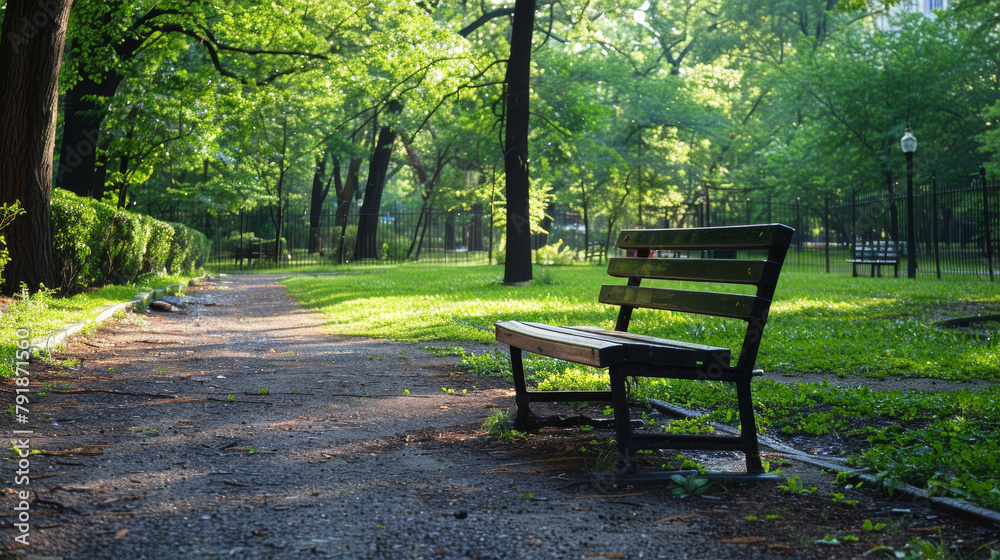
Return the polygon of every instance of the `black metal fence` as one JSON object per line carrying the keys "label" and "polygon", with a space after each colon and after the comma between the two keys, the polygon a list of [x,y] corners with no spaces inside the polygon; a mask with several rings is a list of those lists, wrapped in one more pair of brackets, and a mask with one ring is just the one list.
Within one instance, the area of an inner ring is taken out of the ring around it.
{"label": "black metal fence", "polygon": [[[779,222],[795,227],[796,234],[785,266],[850,275],[852,267],[848,262],[854,245],[874,241],[905,242],[907,201],[901,192],[813,202],[717,198],[670,209],[643,208],[641,224],[635,215],[609,230],[606,219],[596,218],[586,226],[579,215],[555,204],[543,225],[548,234],[532,236],[539,262],[565,262],[569,260],[603,260],[622,227],[670,227],[713,226]],[[325,213],[313,225],[304,209],[282,208],[280,221],[277,207],[231,214],[173,215],[161,217],[179,221],[203,231],[212,242],[211,268],[222,270],[248,270],[353,263],[359,210],[353,204],[346,214]],[[918,275],[975,275],[992,280],[998,272],[997,248],[1000,235],[1000,183],[989,183],[978,174],[965,185],[942,187],[932,184],[918,186],[913,197],[917,268]],[[416,260],[446,264],[470,264],[502,261],[502,231],[487,208],[483,210],[428,213],[385,211],[380,215],[377,236],[380,256],[371,262],[394,263]],[[908,254],[901,252],[900,271],[906,271]],[[248,253],[249,247],[259,247],[260,255]]]}

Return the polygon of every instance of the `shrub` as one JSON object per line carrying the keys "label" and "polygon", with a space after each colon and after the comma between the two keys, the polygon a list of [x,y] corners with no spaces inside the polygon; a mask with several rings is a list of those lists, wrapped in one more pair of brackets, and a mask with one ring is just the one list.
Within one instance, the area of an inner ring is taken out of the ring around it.
{"label": "shrub", "polygon": [[161,272],[165,270],[169,259],[171,248],[175,234],[174,227],[167,223],[145,216],[144,219],[150,232],[149,240],[143,257],[142,272]]}
{"label": "shrub", "polygon": [[92,199],[78,196],[62,189],[55,189],[52,198],[54,253],[61,289],[70,291],[77,287],[115,283],[131,283],[143,272],[188,271],[200,267],[208,257],[210,245],[206,235],[179,224],[171,224],[146,216],[117,209]]}
{"label": "shrub", "polygon": [[535,253],[535,261],[538,264],[553,265],[571,265],[577,258],[577,252],[568,247],[562,247],[563,240],[559,239],[556,243],[543,246],[538,248]]}
{"label": "shrub", "polygon": [[91,199],[81,197],[62,189],[55,189],[52,195],[51,204],[54,258],[61,290],[68,291],[78,285],[88,285],[96,282],[97,267],[91,272],[91,266],[98,257],[94,256],[94,237],[100,223],[97,210],[99,203]]}
{"label": "shrub", "polygon": [[166,266],[170,273],[186,273],[201,267],[209,256],[211,245],[207,237],[202,233],[179,223],[169,223],[174,229],[174,238],[169,253]]}

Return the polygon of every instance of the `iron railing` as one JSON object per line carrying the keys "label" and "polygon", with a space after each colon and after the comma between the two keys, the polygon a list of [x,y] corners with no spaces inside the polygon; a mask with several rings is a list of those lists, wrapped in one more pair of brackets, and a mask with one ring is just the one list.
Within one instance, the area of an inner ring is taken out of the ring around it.
{"label": "iron railing", "polygon": [[[552,246],[561,241],[561,246],[579,259],[602,261],[613,247],[618,230],[624,227],[688,227],[780,222],[794,227],[796,231],[785,266],[843,274],[851,274],[850,255],[853,244],[886,240],[905,241],[907,200],[899,192],[814,201],[792,200],[755,200],[718,197],[672,208],[647,208],[619,221],[610,233],[607,220],[598,216],[586,225],[579,214],[557,205],[550,208],[544,226],[548,234],[533,236],[533,247]],[[185,223],[205,233],[213,243],[209,267],[222,270],[247,270],[354,263],[358,207],[352,204],[345,214],[323,213],[314,225],[304,208],[283,207],[280,221],[275,207],[237,213],[171,214],[156,217]],[[966,185],[942,187],[933,183],[917,186],[913,197],[918,275],[976,275],[992,280],[1000,271],[996,252],[1000,238],[1000,183],[988,183],[984,174],[976,174]],[[504,233],[487,211],[430,212],[385,211],[380,214],[377,236],[378,257],[367,262],[396,263],[415,260],[446,264],[494,263],[503,258],[500,242]],[[261,245],[260,259],[239,258],[253,242]],[[901,253],[900,270],[906,270],[907,254]]]}

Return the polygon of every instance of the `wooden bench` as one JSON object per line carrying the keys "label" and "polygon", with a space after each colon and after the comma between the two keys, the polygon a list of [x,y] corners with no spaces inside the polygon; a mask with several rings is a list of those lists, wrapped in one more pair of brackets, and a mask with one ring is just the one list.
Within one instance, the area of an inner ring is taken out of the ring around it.
{"label": "wooden bench", "polygon": [[[599,302],[620,307],[614,331],[590,327],[561,327],[521,321],[507,321],[496,323],[496,340],[509,346],[517,404],[516,427],[529,427],[538,421],[529,408],[531,402],[611,401],[621,470],[611,476],[635,479],[661,478],[665,475],[638,475],[635,453],[640,449],[676,449],[735,450],[744,452],[749,478],[777,478],[765,474],[760,458],[751,395],[751,382],[761,337],[784,258],[794,230],[781,224],[679,229],[622,230],[616,246],[633,256],[611,258],[607,274],[627,281],[624,285],[605,285],[600,289]],[[741,430],[739,436],[701,435],[633,435],[628,396],[629,377],[648,377],[730,382],[736,387]],[[730,349],[641,335],[627,332],[635,308],[641,308],[740,319],[746,323],[742,345],[734,365]],[[609,370],[610,391],[547,391],[527,390],[522,353],[527,352]],[[747,284],[743,294],[714,292],[712,285],[699,283]],[[735,250],[740,258],[704,258],[709,255],[730,257]],[[640,284],[644,281],[656,282],[653,286]],[[684,290],[675,286],[685,280]]]}
{"label": "wooden bench", "polygon": [[867,241],[855,244],[852,251],[852,257],[845,262],[852,263],[852,277],[858,277],[858,265],[871,265],[871,277],[877,276],[881,278],[881,267],[884,265],[893,267],[895,277],[898,277],[900,253],[897,249],[897,244],[893,241]]}
{"label": "wooden bench", "polygon": [[262,245],[262,240],[258,238],[254,238],[247,241],[242,247],[238,246],[233,249],[233,253],[234,263],[242,268],[245,259],[248,266],[261,259]]}

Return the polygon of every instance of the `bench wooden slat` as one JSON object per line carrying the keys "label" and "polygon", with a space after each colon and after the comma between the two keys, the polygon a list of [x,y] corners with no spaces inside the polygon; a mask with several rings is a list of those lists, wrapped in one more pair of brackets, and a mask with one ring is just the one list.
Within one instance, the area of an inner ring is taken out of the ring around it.
{"label": "bench wooden slat", "polygon": [[651,288],[635,286],[603,285],[598,301],[607,304],[683,312],[741,319],[749,321],[753,307],[758,298],[751,295],[733,294],[661,288]]}
{"label": "bench wooden slat", "polygon": [[617,247],[624,250],[647,248],[694,249],[723,249],[728,248],[751,249],[769,249],[773,247],[787,248],[790,244],[793,229],[780,224],[736,226],[697,228],[622,230],[618,238]]}
{"label": "bench wooden slat", "polygon": [[682,280],[712,282],[752,284],[762,280],[767,263],[759,260],[733,260],[692,258],[682,259],[663,259],[628,257],[618,257],[610,259],[608,274],[615,277],[637,277],[668,280]]}
{"label": "bench wooden slat", "polygon": [[573,330],[587,332],[602,335],[609,339],[620,340],[632,346],[639,344],[645,345],[649,353],[645,357],[629,352],[629,361],[647,363],[655,366],[674,365],[686,367],[717,365],[723,367],[729,367],[731,358],[731,350],[727,348],[710,346],[619,331],[610,331],[594,327],[573,327]]}
{"label": "bench wooden slat", "polygon": [[624,363],[626,359],[626,348],[619,343],[611,342],[583,332],[571,333],[566,329],[542,324],[518,321],[508,321],[495,323],[497,341],[533,353],[601,368]]}

